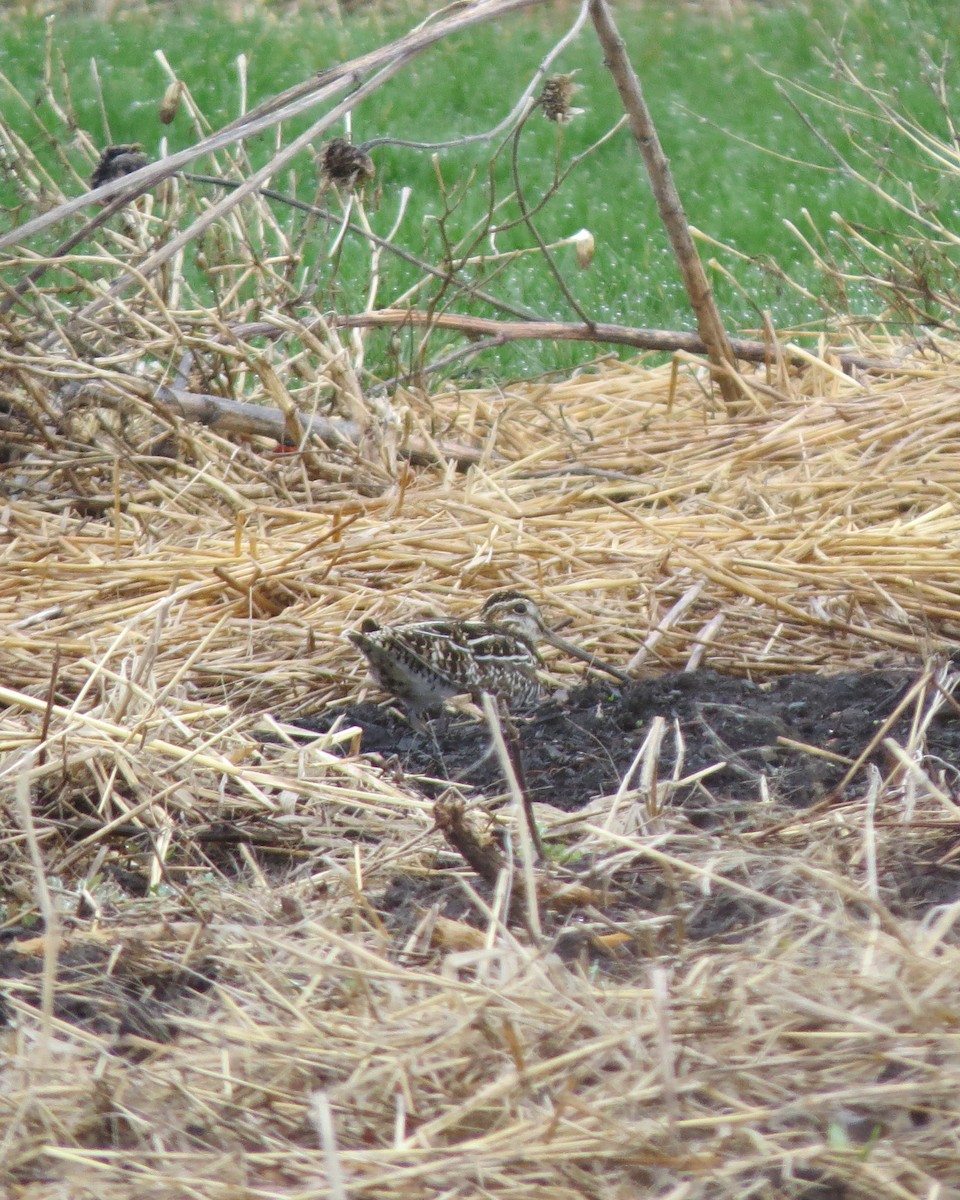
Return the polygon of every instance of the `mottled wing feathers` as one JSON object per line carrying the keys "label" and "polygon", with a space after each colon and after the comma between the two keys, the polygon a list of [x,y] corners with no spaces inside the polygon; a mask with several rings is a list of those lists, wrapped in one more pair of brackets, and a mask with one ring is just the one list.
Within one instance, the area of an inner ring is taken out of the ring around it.
{"label": "mottled wing feathers", "polygon": [[441,620],[348,633],[348,637],[363,652],[378,683],[418,712],[435,706],[454,695],[490,692],[512,707],[527,707],[539,697],[540,687],[536,672],[541,660],[531,641],[487,622]]}
{"label": "mottled wing feathers", "polygon": [[430,708],[456,693],[460,689],[451,688],[441,669],[433,665],[398,635],[398,630],[382,629],[366,633],[351,631],[347,635],[367,659],[371,675],[380,686],[391,692],[417,712]]}

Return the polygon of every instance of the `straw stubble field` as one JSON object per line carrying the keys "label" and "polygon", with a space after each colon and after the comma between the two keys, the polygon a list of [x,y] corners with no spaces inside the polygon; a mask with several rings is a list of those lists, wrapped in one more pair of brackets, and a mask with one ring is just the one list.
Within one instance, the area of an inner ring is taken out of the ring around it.
{"label": "straw stubble field", "polygon": [[[48,442],[26,437],[8,450],[2,535],[3,1008],[0,1102],[3,1188],[14,1197],[475,1197],[935,1197],[960,1187],[958,1135],[957,714],[950,657],[960,623],[956,354],[902,350],[886,374],[846,375],[831,363],[757,371],[750,398],[725,411],[696,370],[606,362],[567,380],[398,396],[395,442],[287,453],[265,438],[230,439],[182,420],[91,406]],[[503,585],[527,590],[568,637],[638,676],[622,689],[549,652],[554,695],[522,731],[548,863],[531,864],[517,807],[491,758],[469,782],[454,779],[488,737],[475,714],[449,718],[429,740],[380,707],[343,632],[361,620],[471,612]],[[506,867],[497,880],[481,878],[449,837],[453,820]]]}

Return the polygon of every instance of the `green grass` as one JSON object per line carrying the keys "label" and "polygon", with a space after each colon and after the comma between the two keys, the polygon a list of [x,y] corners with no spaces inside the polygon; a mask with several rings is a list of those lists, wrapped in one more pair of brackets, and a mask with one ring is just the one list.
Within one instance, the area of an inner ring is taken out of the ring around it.
{"label": "green grass", "polygon": [[[754,330],[765,307],[782,329],[823,323],[823,311],[760,267],[767,259],[815,293],[822,285],[807,252],[786,229],[784,221],[828,231],[833,211],[897,240],[909,224],[836,168],[763,70],[827,91],[838,98],[853,97],[830,68],[831,39],[838,36],[861,78],[897,91],[902,106],[928,128],[944,135],[944,120],[922,75],[921,58],[960,50],[960,8],[933,0],[883,0],[846,6],[815,0],[808,5],[759,7],[733,21],[653,6],[614,5],[692,224],[751,259],[716,253],[740,286],[713,273],[716,291],[730,330]],[[243,25],[225,24],[215,6],[199,5],[188,20],[58,20],[53,33],[78,124],[98,143],[137,140],[155,154],[164,135],[174,151],[196,140],[183,113],[169,129],[158,124],[157,107],[166,82],[151,51],[161,47],[214,128],[238,115],[237,55],[249,60],[249,106],[332,63],[380,44],[413,23],[361,15],[342,27],[316,16],[300,21],[262,19]],[[547,242],[589,227],[597,241],[592,269],[578,272],[570,248],[557,253],[567,281],[582,307],[596,320],[677,329],[691,328],[692,317],[636,151],[625,130],[585,162],[536,220]],[[355,113],[355,140],[384,135],[436,141],[488,128],[503,116],[576,9],[552,6],[449,41],[429,51]],[[430,154],[384,147],[374,152],[383,199],[373,227],[385,233],[394,220],[399,189],[413,188],[413,202],[398,239],[415,253],[437,260],[441,248],[435,220],[443,207]],[[563,132],[563,157],[580,152],[614,123],[621,109],[589,25],[555,68],[576,71],[583,89],[574,102],[588,110]],[[66,144],[74,137],[44,102],[41,84],[44,26],[25,20],[0,27],[0,68],[34,108],[52,138]],[[490,289],[543,317],[571,320],[574,316],[549,273],[533,256],[518,261]],[[485,148],[444,153],[441,170],[452,188],[476,172],[476,181],[447,225],[454,242],[481,216],[488,203]],[[514,373],[568,367],[596,354],[589,346],[524,344],[484,356],[482,369]],[[555,129],[537,112],[524,130],[521,145],[522,176],[528,201],[549,184],[555,153]],[[319,298],[344,310],[361,305],[368,257],[362,245],[347,247],[335,277],[322,260]],[[805,113],[846,151],[851,140],[884,142],[885,129],[861,116],[848,132],[824,106],[800,96]],[[52,158],[45,136],[4,97],[4,111],[41,157]],[[412,269],[392,261],[384,269],[381,304],[416,278]],[[951,197],[918,169],[918,184],[957,216],[956,176]],[[866,288],[847,296],[852,311],[880,315],[880,301]],[[298,165],[298,183],[276,180],[312,199],[315,179],[306,159]],[[98,63],[110,128],[105,128],[92,84],[91,59]],[[497,240],[500,249],[532,244],[530,232],[519,226]],[[506,153],[495,175],[498,197],[512,189]],[[7,185],[0,225],[15,223],[13,193]],[[247,147],[254,163],[266,160],[273,142]],[[306,263],[318,253],[315,239],[303,247]],[[73,157],[83,176],[90,168],[78,153]]]}

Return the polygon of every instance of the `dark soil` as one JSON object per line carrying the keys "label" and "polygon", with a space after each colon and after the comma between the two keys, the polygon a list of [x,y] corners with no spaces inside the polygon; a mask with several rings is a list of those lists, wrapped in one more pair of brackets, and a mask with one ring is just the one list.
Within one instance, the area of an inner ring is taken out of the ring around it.
{"label": "dark soil", "polygon": [[[98,1035],[112,1034],[126,1045],[126,1052],[137,1058],[141,1041],[160,1043],[170,1041],[176,1031],[174,1015],[188,1010],[193,1000],[211,987],[217,970],[213,964],[201,964],[201,970],[183,970],[141,961],[134,948],[116,959],[112,946],[82,944],[65,947],[58,956],[53,1016]],[[0,948],[0,1028],[8,1026],[12,1018],[4,992],[39,1007],[44,963],[41,952],[25,953],[15,947],[24,944],[12,929],[10,940],[15,948]]]}
{"label": "dark soil", "polygon": [[[906,700],[920,676],[904,668],[834,674],[796,673],[761,684],[711,671],[666,674],[621,688],[594,679],[516,722],[528,795],[534,800],[571,812],[617,789],[631,769],[657,715],[668,722],[658,755],[658,780],[681,782],[661,793],[666,803],[681,806],[690,823],[701,828],[764,829],[816,805],[839,803],[863,791],[866,767],[873,762],[886,774],[893,767],[883,740],[907,743],[913,723],[935,696],[923,689]],[[449,713],[436,716],[427,732],[416,732],[396,709],[367,703],[336,710],[312,727],[329,727],[336,718],[362,728],[361,753],[381,757],[430,799],[442,794],[453,780],[492,803],[507,791],[483,721]],[[883,865],[881,889],[890,911],[918,918],[932,907],[960,899],[960,859],[954,854],[955,834],[933,829],[929,839],[892,849]],[[667,896],[660,872],[640,871],[630,880],[619,880],[628,910],[678,914],[685,937],[741,938],[770,912],[730,894]],[[960,709],[947,702],[925,728],[926,768],[949,791],[960,774]],[[383,910],[394,923],[411,904],[416,914],[443,896],[442,912],[469,920],[469,907],[446,882],[397,879],[384,897]],[[605,912],[613,918],[620,902],[609,896]],[[670,941],[674,932],[664,930],[655,942]],[[576,934],[576,923],[567,923],[565,933]]]}
{"label": "dark soil", "polygon": [[[925,713],[934,695],[920,691],[903,703],[919,678],[916,671],[890,669],[829,675],[798,673],[761,684],[713,672],[669,673],[619,689],[596,679],[542,704],[533,714],[515,719],[528,795],[536,801],[572,812],[623,785],[657,716],[666,719],[666,729],[656,759],[663,802],[681,809],[692,826],[765,831],[821,802],[835,803],[862,793],[867,763],[890,771],[884,739],[906,743],[918,714]],[[610,888],[588,861],[568,867],[552,863],[545,873],[557,879],[572,876],[602,890],[603,922],[545,906],[543,924],[561,956],[595,962],[605,971],[631,978],[633,958],[671,952],[686,939],[741,941],[775,912],[763,899],[784,888],[783,900],[793,900],[791,876],[765,881],[755,896],[703,890],[647,864],[623,868]],[[112,1032],[130,1055],[175,1036],[179,1020],[216,977],[214,966],[187,972],[127,952],[106,972],[107,948],[78,946],[60,954],[55,1016],[99,1034]],[[368,703],[329,710],[310,727],[320,731],[339,721],[363,728],[361,753],[378,757],[430,800],[457,788],[495,805],[507,789],[484,722],[465,715],[442,714],[420,732],[392,707]],[[920,839],[888,842],[879,873],[881,899],[892,913],[917,919],[934,907],[960,899],[960,862],[955,831],[939,826]],[[374,903],[401,944],[431,909],[460,922],[477,923],[474,906],[446,869],[394,875]],[[257,855],[265,870],[286,870],[302,848],[272,822],[218,822],[190,830],[191,845],[202,847],[206,862],[228,872],[246,870],[238,845]],[[926,768],[940,785],[953,792],[960,772],[960,710],[950,700],[926,726]],[[40,1005],[43,959],[0,946],[0,1028],[10,1019],[3,993]],[[638,932],[630,946],[611,955],[598,939],[612,921],[633,924],[652,919],[649,933]],[[143,894],[145,878],[114,864],[112,878],[132,894]],[[25,931],[7,930],[5,940],[17,940]],[[137,829],[114,831],[118,836],[136,838]]]}
{"label": "dark soil", "polygon": [[[659,782],[681,781],[662,793],[665,803],[681,806],[690,823],[701,828],[765,829],[822,802],[830,805],[863,792],[867,765],[874,762],[886,774],[893,765],[883,744],[888,737],[904,745],[917,715],[926,711],[933,696],[923,689],[904,703],[920,675],[909,668],[825,675],[799,672],[762,684],[713,672],[670,673],[620,689],[595,679],[541,705],[533,715],[516,720],[527,791],[532,799],[572,812],[620,787],[658,715],[668,722],[657,759]],[[338,709],[313,727],[326,728],[337,718],[363,728],[361,752],[381,758],[430,799],[448,790],[451,780],[493,802],[507,792],[484,722],[464,716],[438,715],[427,732],[415,731],[396,709],[369,703]],[[724,892],[703,897],[695,887],[669,885],[660,872],[642,868],[619,879],[616,893],[605,897],[604,912],[611,919],[641,912],[670,915],[675,924],[660,929],[643,952],[668,949],[675,938],[740,940],[771,915],[767,905]],[[960,899],[960,860],[954,861],[955,834],[943,829],[887,855],[881,873],[881,895],[892,912],[918,918],[932,907]],[[399,878],[390,885],[379,906],[389,925],[407,932],[432,903],[446,915],[471,922],[471,906],[447,878]],[[960,772],[960,710],[948,701],[926,727],[926,768],[949,790]],[[551,919],[560,953],[581,954],[584,944],[577,920]],[[622,960],[604,969],[626,969]],[[682,782],[705,771],[698,782]]]}
{"label": "dark soil", "polygon": [[[867,757],[848,784],[855,789],[867,762],[886,765],[885,737],[904,742],[918,711],[930,703],[928,694],[911,701],[887,727],[887,723],[918,677],[911,669],[891,669],[826,675],[799,672],[762,684],[715,672],[669,673],[622,688],[592,679],[565,697],[544,702],[533,715],[516,720],[527,790],[532,800],[574,812],[595,798],[616,791],[631,767],[657,715],[669,723],[659,751],[659,780],[684,779],[708,771],[701,781],[678,789],[670,802],[683,804],[692,819],[706,823],[755,803],[762,794],[789,807],[805,808],[831,795],[863,752]],[[442,714],[431,721],[429,733],[416,731],[396,709],[367,703],[334,710],[311,727],[328,728],[335,718],[363,728],[361,752],[391,760],[428,795],[435,795],[441,781],[458,781],[491,798],[504,792],[503,778],[484,723],[466,716]],[[960,766],[960,721],[957,710],[946,703],[927,730],[927,749],[948,767]],[[677,765],[677,745],[682,746],[682,762]]]}

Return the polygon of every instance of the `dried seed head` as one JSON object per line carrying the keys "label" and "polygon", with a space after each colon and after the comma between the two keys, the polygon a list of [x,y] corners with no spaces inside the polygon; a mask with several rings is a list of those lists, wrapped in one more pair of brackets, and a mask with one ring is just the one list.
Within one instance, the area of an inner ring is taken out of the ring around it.
{"label": "dried seed head", "polygon": [[183,81],[178,79],[168,86],[163,97],[159,111],[159,119],[162,124],[171,124],[176,115],[185,89]]}
{"label": "dried seed head", "polygon": [[595,251],[595,238],[588,229],[582,229],[570,239],[575,247],[576,260],[578,268],[582,270],[588,269],[593,262]]}
{"label": "dried seed head", "polygon": [[119,179],[147,165],[150,160],[139,143],[109,146],[104,150],[90,178],[90,187],[94,189],[108,183]]}
{"label": "dried seed head", "polygon": [[539,98],[545,116],[554,123],[565,124],[584,111],[571,107],[572,98],[581,89],[571,74],[554,75],[546,80]]}
{"label": "dried seed head", "polygon": [[345,139],[337,138],[328,143],[324,149],[321,158],[321,170],[330,182],[349,188],[362,184],[375,176],[375,169],[372,159],[362,148],[354,146]]}

